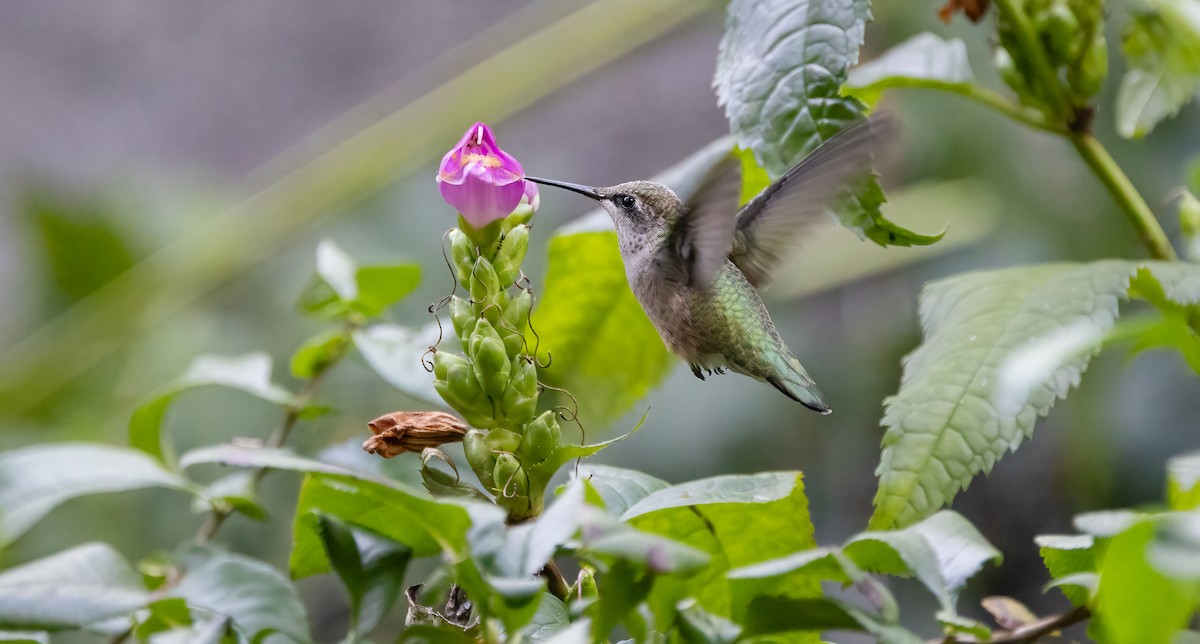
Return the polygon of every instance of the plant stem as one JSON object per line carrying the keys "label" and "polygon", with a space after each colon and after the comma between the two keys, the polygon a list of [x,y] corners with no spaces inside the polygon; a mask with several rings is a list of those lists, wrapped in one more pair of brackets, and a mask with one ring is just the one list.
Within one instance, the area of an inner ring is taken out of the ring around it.
{"label": "plant stem", "polygon": [[1076,149],[1091,169],[1100,179],[1134,226],[1141,240],[1154,258],[1163,260],[1176,261],[1178,257],[1166,234],[1148,205],[1122,170],[1100,142],[1090,134],[1085,132],[1073,133],[1067,135]]}
{"label": "plant stem", "polygon": [[897,87],[923,88],[943,91],[959,95],[989,107],[1014,120],[1034,128],[1048,132],[1063,135],[1067,134],[1067,129],[1049,120],[1039,111],[1016,104],[998,92],[976,84],[951,82],[922,78],[902,78],[893,83],[883,81],[877,86],[882,89]]}
{"label": "plant stem", "polygon": [[[1050,634],[1056,631],[1088,619],[1091,615],[1090,611],[1085,607],[1080,606],[1068,612],[1047,617],[1009,631],[1002,631],[994,632],[988,642],[992,644],[1012,644],[1034,642],[1039,638]],[[974,639],[966,640],[960,640],[956,638],[948,638],[942,641],[952,644],[960,642],[974,642]]]}
{"label": "plant stem", "polygon": [[[277,449],[285,443],[304,410],[321,385],[325,375],[340,359],[340,357],[306,381],[303,387],[279,423],[264,443],[264,448]],[[194,541],[201,545],[209,543],[233,511],[229,508],[214,508],[210,512],[194,536]],[[251,487],[255,487],[268,472],[267,467],[254,470]],[[348,327],[345,333],[349,334],[352,330]]]}

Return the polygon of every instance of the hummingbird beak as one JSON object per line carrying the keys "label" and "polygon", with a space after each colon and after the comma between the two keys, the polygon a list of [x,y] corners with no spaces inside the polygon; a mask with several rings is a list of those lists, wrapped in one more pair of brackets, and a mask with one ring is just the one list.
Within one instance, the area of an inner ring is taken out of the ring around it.
{"label": "hummingbird beak", "polygon": [[596,188],[584,185],[558,181],[539,178],[526,175],[525,179],[532,182],[545,185],[557,187],[581,194],[595,200],[600,200],[604,198],[598,192]]}

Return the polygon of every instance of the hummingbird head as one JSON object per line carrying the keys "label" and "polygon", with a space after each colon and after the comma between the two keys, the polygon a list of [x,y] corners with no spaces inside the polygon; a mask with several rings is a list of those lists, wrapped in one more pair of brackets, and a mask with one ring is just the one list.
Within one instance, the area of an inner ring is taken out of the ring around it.
{"label": "hummingbird head", "polygon": [[576,192],[597,201],[609,214],[615,225],[623,247],[634,239],[643,238],[653,232],[666,229],[671,222],[682,213],[685,207],[683,203],[671,189],[660,183],[642,180],[628,182],[608,187],[596,187],[526,176],[527,180]]}

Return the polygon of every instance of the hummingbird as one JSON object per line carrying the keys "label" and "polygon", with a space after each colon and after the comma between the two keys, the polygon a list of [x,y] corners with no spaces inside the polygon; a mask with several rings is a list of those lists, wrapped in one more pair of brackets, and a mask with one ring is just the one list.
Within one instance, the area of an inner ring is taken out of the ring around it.
{"label": "hummingbird", "polygon": [[871,173],[871,151],[887,123],[879,116],[854,123],[830,138],[738,209],[742,183],[740,159],[732,153],[707,172],[695,194],[686,202],[660,182],[638,180],[607,187],[597,187],[527,176],[526,180],[579,193],[600,203],[615,223],[620,252],[630,288],[667,347],[687,362],[696,378],[733,371],[769,384],[788,397],[824,415],[832,412],[821,391],[782,339],[758,292],[804,235],[823,219],[833,200],[846,194],[848,184]]}

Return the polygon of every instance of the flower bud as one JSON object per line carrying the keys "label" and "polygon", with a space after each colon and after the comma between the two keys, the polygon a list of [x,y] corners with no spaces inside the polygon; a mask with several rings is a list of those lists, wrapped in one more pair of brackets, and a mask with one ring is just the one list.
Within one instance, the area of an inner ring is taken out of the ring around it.
{"label": "flower bud", "polygon": [[404,452],[420,452],[427,447],[437,447],[447,443],[461,441],[468,429],[463,421],[448,413],[434,411],[424,412],[407,412],[399,411],[383,415],[367,424],[374,435],[363,443],[363,449],[367,452],[389,458]]}
{"label": "flower bud", "polygon": [[561,431],[553,412],[547,411],[526,426],[519,452],[523,460],[532,466],[541,463],[551,456],[558,448],[561,438]]}
{"label": "flower bud", "polygon": [[493,474],[496,495],[509,498],[528,496],[528,485],[526,477],[520,463],[516,457],[508,453],[502,453],[497,456]]}
{"label": "flower bud", "polygon": [[1087,99],[1099,92],[1108,72],[1108,56],[1106,39],[1102,30],[1098,30],[1091,43],[1080,59],[1068,69],[1067,78],[1075,96],[1081,99]]}
{"label": "flower bud", "polygon": [[501,399],[510,379],[511,365],[503,341],[486,318],[481,318],[477,323],[469,343],[469,352],[475,377],[485,393],[493,399]]}
{"label": "flower bud", "polygon": [[468,237],[459,228],[452,228],[449,233],[449,237],[451,248],[451,258],[455,268],[456,275],[461,283],[467,284],[470,278],[471,269],[474,267],[476,255],[475,247]]}
{"label": "flower bud", "polygon": [[486,434],[485,438],[485,442],[492,451],[497,453],[499,452],[516,453],[522,438],[521,435],[515,432],[503,429],[493,429]]}
{"label": "flower bud", "polygon": [[464,453],[469,464],[483,485],[489,489],[495,489],[492,476],[496,463],[496,456],[486,442],[484,433],[477,430],[469,430],[463,439]]}
{"label": "flower bud", "polygon": [[524,225],[518,225],[506,233],[501,240],[499,249],[493,261],[499,283],[505,286],[512,284],[516,279],[528,248],[529,228]]}
{"label": "flower bud", "polygon": [[451,320],[457,335],[462,343],[466,345],[475,327],[477,317],[471,305],[466,301],[453,295],[449,303]]}
{"label": "flower bud", "polygon": [[478,257],[471,272],[469,282],[469,289],[472,299],[476,302],[487,302],[502,289],[494,268],[490,262],[484,257]]}
{"label": "flower bud", "polygon": [[501,401],[501,406],[505,415],[507,425],[511,427],[520,427],[532,420],[538,400],[537,379],[537,368],[531,361],[524,359],[517,359],[509,385]]}
{"label": "flower bud", "polygon": [[445,351],[435,352],[433,360],[435,379],[434,386],[444,401],[461,414],[470,425],[482,428],[490,428],[496,424],[492,416],[491,404],[480,387],[470,363],[462,357]]}
{"label": "flower bud", "polygon": [[1049,4],[1044,13],[1038,16],[1039,23],[1038,27],[1051,59],[1051,63],[1055,65],[1061,64],[1075,59],[1081,51],[1083,44],[1083,34],[1078,20],[1065,1],[1061,0],[1055,0]]}
{"label": "flower bud", "polygon": [[524,334],[527,327],[533,302],[533,295],[528,291],[519,291],[521,292],[504,307],[499,326],[500,333],[510,357],[515,357],[527,347]]}

